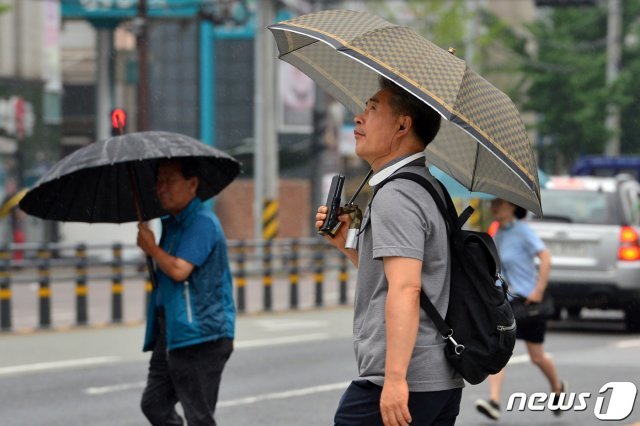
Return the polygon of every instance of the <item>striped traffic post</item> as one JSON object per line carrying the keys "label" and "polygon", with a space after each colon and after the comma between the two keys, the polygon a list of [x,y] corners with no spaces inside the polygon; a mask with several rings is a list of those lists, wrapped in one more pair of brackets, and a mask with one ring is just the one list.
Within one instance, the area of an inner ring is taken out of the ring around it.
{"label": "striped traffic post", "polygon": [[0,249],[0,331],[10,331],[12,326],[11,321],[11,270],[10,265],[11,253],[7,245],[3,245]]}
{"label": "striped traffic post", "polygon": [[272,272],[272,240],[265,240],[263,244],[263,274],[262,278],[263,288],[263,309],[266,311],[272,311],[272,285],[273,281]]}
{"label": "striped traffic post", "polygon": [[291,243],[290,250],[291,250],[290,257],[289,273],[290,291],[290,309],[298,309],[298,286],[299,280],[298,257],[298,251],[299,247],[298,240],[294,239]]}
{"label": "striped traffic post", "polygon": [[39,287],[38,293],[39,301],[39,324],[41,328],[49,328],[51,325],[51,299],[50,276],[50,261],[51,253],[46,243],[37,251],[38,263]]}
{"label": "striped traffic post", "polygon": [[279,206],[279,202],[276,200],[266,200],[263,205],[262,228],[262,236],[264,240],[273,240],[277,236],[279,229],[278,212]]}
{"label": "striped traffic post", "polygon": [[244,241],[240,240],[238,244],[236,250],[236,275],[237,297],[237,306],[238,312],[243,313],[246,311],[246,282],[245,259],[245,248]]}
{"label": "striped traffic post", "polygon": [[146,274],[144,289],[145,295],[144,302],[143,311],[146,315],[148,307],[150,302],[151,296],[153,289],[153,284],[151,280],[150,279],[148,274]]}
{"label": "striped traffic post", "polygon": [[[153,283],[151,279],[151,274],[156,272],[154,271],[152,272],[148,270],[146,263],[142,263],[141,267],[144,272],[145,281],[144,288],[144,294],[145,292],[143,311],[146,317],[151,299],[151,295],[153,291]],[[156,277],[157,280],[157,274]]]}
{"label": "striped traffic post", "polygon": [[111,287],[112,301],[112,323],[118,323],[122,322],[123,315],[122,310],[122,298],[123,286],[122,282],[123,278],[122,249],[122,246],[119,242],[112,245],[112,283]]}
{"label": "striped traffic post", "polygon": [[324,247],[322,244],[318,244],[315,251],[313,256],[314,270],[315,296],[315,307],[323,307],[323,292],[324,270]]}
{"label": "striped traffic post", "polygon": [[271,311],[272,307],[272,286],[273,282],[272,271],[272,240],[277,236],[279,228],[278,215],[279,201],[272,199],[266,199],[263,204],[262,221],[262,238],[264,242],[263,247],[263,305],[265,311]]}
{"label": "striped traffic post", "polygon": [[339,294],[340,294],[339,299],[339,303],[343,305],[347,303],[348,276],[348,258],[343,254],[340,259],[339,278],[339,283],[340,287]]}
{"label": "striped traffic post", "polygon": [[76,258],[76,325],[88,325],[88,308],[87,310],[88,300],[87,273],[87,253],[86,244],[81,243],[76,246],[75,254]]}

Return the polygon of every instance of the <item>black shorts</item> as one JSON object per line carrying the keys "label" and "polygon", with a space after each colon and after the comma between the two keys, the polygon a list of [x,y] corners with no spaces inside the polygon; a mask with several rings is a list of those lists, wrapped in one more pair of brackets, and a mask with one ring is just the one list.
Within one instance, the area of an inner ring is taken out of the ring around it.
{"label": "black shorts", "polygon": [[533,343],[543,343],[546,331],[546,319],[531,318],[516,321],[516,338]]}

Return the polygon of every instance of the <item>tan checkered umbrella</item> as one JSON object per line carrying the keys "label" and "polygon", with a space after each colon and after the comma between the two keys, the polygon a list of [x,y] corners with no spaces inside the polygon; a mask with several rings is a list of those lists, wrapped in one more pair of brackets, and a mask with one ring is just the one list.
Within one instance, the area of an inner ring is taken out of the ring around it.
{"label": "tan checkered umbrella", "polygon": [[281,59],[297,67],[353,112],[358,113],[362,111],[367,100],[379,89],[377,78],[381,75],[393,81],[435,109],[446,119],[438,136],[427,148],[427,159],[472,191],[489,193],[541,214],[540,192],[535,160],[531,144],[517,109],[509,97],[467,67],[465,62],[427,40],[409,28],[395,25],[368,13],[343,10],[331,10],[304,15],[269,27],[276,40]]}

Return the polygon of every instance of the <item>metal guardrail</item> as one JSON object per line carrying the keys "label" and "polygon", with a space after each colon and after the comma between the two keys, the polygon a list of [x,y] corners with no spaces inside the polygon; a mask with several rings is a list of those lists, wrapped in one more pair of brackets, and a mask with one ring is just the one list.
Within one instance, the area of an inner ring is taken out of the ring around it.
{"label": "metal guardrail", "polygon": [[[144,258],[141,254],[124,258],[123,250],[136,252],[136,245],[112,244],[26,243],[22,244],[9,243],[0,246],[0,331],[12,331],[12,288],[17,285],[38,283],[38,327],[45,329],[51,327],[51,283],[56,282],[75,282],[75,325],[82,326],[89,324],[88,297],[90,284],[99,281],[111,281],[111,323],[121,323],[123,319],[123,290],[126,282],[133,280],[146,280],[145,291],[147,302],[151,289]],[[347,304],[350,265],[346,257],[319,238],[299,239],[279,239],[271,241],[238,240],[228,242],[229,257],[233,276],[236,306],[239,313],[245,313],[247,304],[247,285],[250,278],[261,282],[263,311],[273,311],[273,284],[276,279],[288,281],[288,308],[297,310],[300,306],[299,287],[301,274],[311,275],[313,279],[315,308],[324,306],[326,271],[338,271],[339,304]],[[101,273],[89,273],[91,269],[100,269]]]}

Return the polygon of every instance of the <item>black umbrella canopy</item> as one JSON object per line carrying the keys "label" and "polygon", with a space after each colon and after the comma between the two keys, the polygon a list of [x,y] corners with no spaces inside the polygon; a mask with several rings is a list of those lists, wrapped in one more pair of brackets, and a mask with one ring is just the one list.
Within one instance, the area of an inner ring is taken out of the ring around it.
{"label": "black umbrella canopy", "polygon": [[150,220],[167,214],[160,205],[155,193],[155,181],[158,164],[162,159],[192,158],[200,181],[198,195],[201,201],[213,197],[233,181],[240,171],[240,163],[228,154],[182,134],[158,131],[129,133],[91,144],[76,151],[56,163],[27,193],[20,203],[20,208],[31,215],[50,220],[95,223],[124,223],[138,220],[132,188],[132,180],[139,193],[140,209],[143,221]]}

